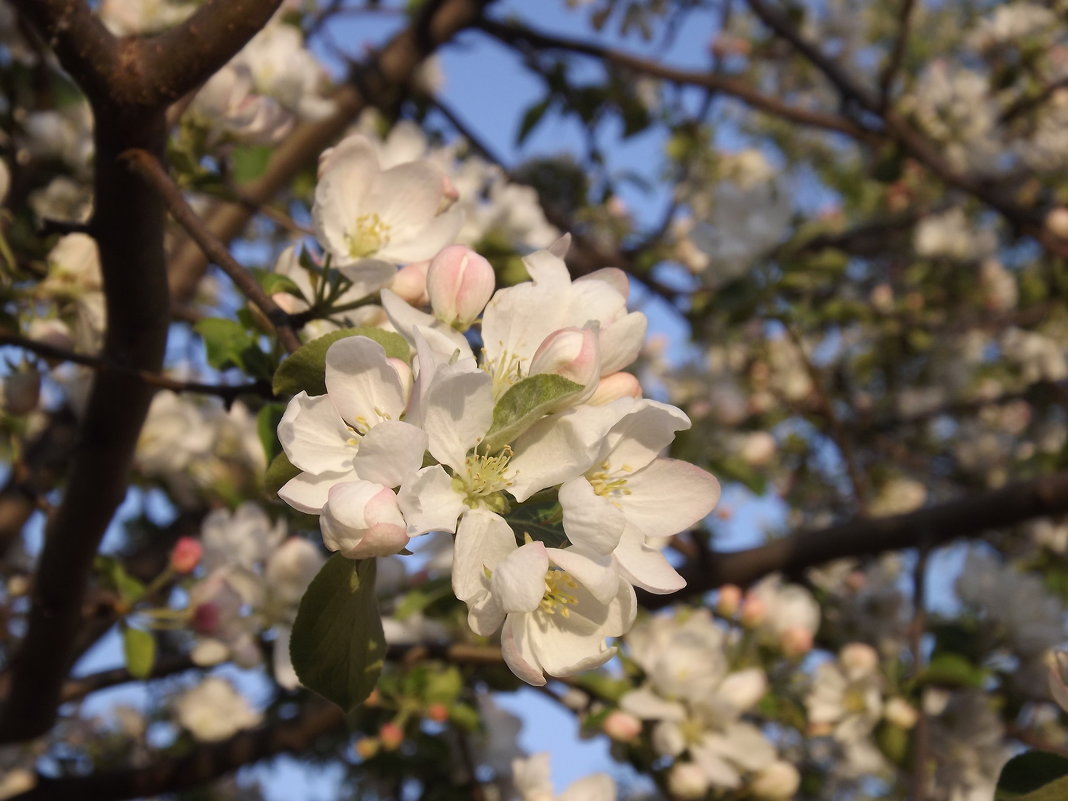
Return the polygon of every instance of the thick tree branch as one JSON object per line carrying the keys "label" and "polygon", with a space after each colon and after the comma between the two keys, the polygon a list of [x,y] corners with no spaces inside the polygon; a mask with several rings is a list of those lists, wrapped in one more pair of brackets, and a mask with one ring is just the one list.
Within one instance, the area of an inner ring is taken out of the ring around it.
{"label": "thick tree branch", "polygon": [[642,604],[648,608],[660,608],[670,605],[683,596],[697,595],[727,584],[747,586],[774,572],[794,573],[841,558],[870,556],[924,545],[934,548],[959,538],[974,538],[992,530],[1025,522],[1036,518],[1068,512],[1068,470],[901,515],[874,519],[858,518],[820,530],[803,531],[759,547],[736,552],[712,552],[704,568],[684,568],[682,572],[689,585],[678,594],[666,596],[643,595]]}

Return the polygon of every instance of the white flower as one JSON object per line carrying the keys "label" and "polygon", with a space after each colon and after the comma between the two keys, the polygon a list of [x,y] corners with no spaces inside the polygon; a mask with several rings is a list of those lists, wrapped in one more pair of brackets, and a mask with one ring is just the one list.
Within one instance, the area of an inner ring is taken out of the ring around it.
{"label": "white flower", "polygon": [[534,686],[546,683],[543,673],[562,677],[601,665],[615,652],[604,644],[604,638],[622,635],[632,624],[636,610],[636,599],[630,585],[620,584],[613,598],[606,603],[597,599],[571,575],[556,566],[564,551],[546,548],[540,541],[517,546],[512,529],[501,516],[482,510],[472,510],[464,516],[457,530],[453,583],[455,595],[469,605],[469,624],[476,633],[490,635],[503,623],[502,650],[505,661],[516,675]]}
{"label": "white flower", "polygon": [[251,570],[265,562],[285,537],[286,529],[285,522],[281,519],[273,525],[260,505],[246,501],[233,514],[225,509],[216,509],[209,513],[201,525],[203,550],[202,564],[208,572],[220,567],[232,565]]}
{"label": "white flower", "polygon": [[513,780],[522,801],[616,801],[616,789],[614,781],[606,774],[593,774],[575,782],[559,795],[553,794],[549,765],[549,753],[540,753],[525,759],[516,759],[512,761]]}
{"label": "white flower", "polygon": [[216,676],[209,676],[200,685],[178,697],[174,703],[175,714],[179,724],[188,730],[199,740],[206,742],[217,742],[227,739],[241,730],[257,726],[262,720],[262,714],[251,707],[245,697],[236,691],[228,681]]}
{"label": "white flower", "polygon": [[347,274],[357,274],[367,260],[399,264],[430,258],[451,242],[463,219],[458,210],[441,210],[446,201],[444,176],[440,169],[427,161],[408,162],[382,171],[379,165],[374,146],[362,135],[352,135],[321,156],[320,179],[316,188],[313,216],[319,241],[334,260],[334,265]]}

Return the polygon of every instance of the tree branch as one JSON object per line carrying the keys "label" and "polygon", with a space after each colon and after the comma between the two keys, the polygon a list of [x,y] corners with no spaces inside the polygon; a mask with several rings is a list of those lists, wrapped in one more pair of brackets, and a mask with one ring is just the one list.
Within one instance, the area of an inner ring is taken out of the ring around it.
{"label": "tree branch", "polygon": [[688,586],[675,595],[657,596],[642,593],[642,606],[653,609],[665,607],[686,596],[698,595],[727,584],[747,586],[774,572],[794,573],[841,558],[870,556],[915,547],[925,543],[934,548],[959,538],[976,538],[991,530],[1021,523],[1037,518],[1068,512],[1068,470],[904,514],[876,519],[858,518],[820,530],[803,531],[758,547],[736,552],[714,552],[709,555],[709,565],[703,568],[686,567],[682,571]]}
{"label": "tree branch", "polygon": [[286,350],[291,353],[300,348],[300,342],[287,313],[278,306],[249,272],[232,257],[225,245],[213,236],[205,222],[201,220],[185,200],[180,190],[167,174],[159,160],[143,150],[131,149],[120,156],[156,190],[166,205],[171,215],[186,231],[213,263],[220,267],[241,291],[269,320]]}

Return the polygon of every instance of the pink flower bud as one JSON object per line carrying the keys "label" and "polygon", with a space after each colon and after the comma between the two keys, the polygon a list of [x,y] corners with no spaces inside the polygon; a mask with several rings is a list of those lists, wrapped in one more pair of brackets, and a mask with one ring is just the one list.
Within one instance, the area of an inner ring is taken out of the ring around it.
{"label": "pink flower bud", "polygon": [[605,719],[603,723],[603,730],[613,740],[624,743],[632,741],[641,733],[642,723],[638,718],[626,712],[619,710],[613,710]]}
{"label": "pink flower bud", "polygon": [[758,597],[751,595],[747,595],[742,604],[741,617],[742,624],[747,627],[754,627],[763,622],[767,615],[767,607],[763,600]]}
{"label": "pink flower bud", "polygon": [[459,191],[448,175],[442,174],[442,196],[436,213],[439,215],[443,213],[453,206],[460,198]]}
{"label": "pink flower bud", "polygon": [[1045,223],[1046,228],[1055,236],[1062,239],[1068,239],[1068,207],[1061,207],[1052,208],[1046,216]]}
{"label": "pink flower bud", "polygon": [[2,396],[4,409],[11,415],[22,415],[30,413],[37,408],[40,396],[40,387],[41,383],[40,374],[34,370],[28,370],[14,373],[2,378]]}
{"label": "pink flower bud", "polygon": [[487,260],[466,246],[454,245],[446,248],[433,258],[427,272],[427,291],[435,316],[447,324],[464,329],[468,328],[483,310],[493,293],[495,285],[494,270]]}
{"label": "pink flower bud", "polygon": [[529,374],[556,373],[587,388],[599,380],[600,364],[597,331],[588,327],[580,328],[570,327],[557,330],[547,336],[543,341],[532,358],[529,370]]}
{"label": "pink flower bud", "polygon": [[438,703],[431,703],[426,710],[426,717],[436,722],[444,722],[448,720],[449,716],[448,708],[444,704]]}
{"label": "pink flower bud", "polygon": [[381,743],[375,738],[364,737],[357,741],[354,746],[355,752],[364,760],[372,758],[378,753]]}
{"label": "pink flower bud", "polygon": [[328,500],[321,513],[320,526],[327,549],[340,552],[348,558],[356,559],[397,554],[408,544],[405,521],[399,509],[396,495],[391,489],[366,481],[359,481],[336,483],[329,491]]}
{"label": "pink flower bud", "polygon": [[192,620],[192,626],[193,630],[200,634],[209,635],[213,634],[220,628],[221,618],[221,611],[215,603],[207,602],[199,605],[195,608]]}
{"label": "pink flower bud", "polygon": [[601,378],[592,396],[586,402],[591,405],[605,405],[623,397],[642,398],[642,388],[638,380],[633,374],[620,371],[608,375]]}
{"label": "pink flower bud", "polygon": [[395,750],[404,742],[404,732],[398,725],[392,722],[389,722],[382,725],[379,731],[379,739],[383,748],[389,751]]}
{"label": "pink flower bud", "polygon": [[785,655],[792,657],[798,657],[802,656],[810,651],[813,645],[813,633],[808,629],[801,627],[791,627],[782,634],[780,640],[780,646]]}
{"label": "pink flower bud", "polygon": [[733,618],[738,612],[741,605],[742,597],[742,591],[737,585],[725,585],[720,588],[715,608],[717,613],[726,618]]}
{"label": "pink flower bud", "polygon": [[412,306],[421,307],[429,304],[429,298],[427,292],[427,274],[431,262],[427,260],[411,263],[401,268],[394,277],[389,288],[396,294]]}
{"label": "pink flower bud", "polygon": [[183,574],[191,573],[199,563],[203,553],[203,549],[199,540],[187,536],[179,539],[172,550],[170,556],[170,565],[174,571]]}

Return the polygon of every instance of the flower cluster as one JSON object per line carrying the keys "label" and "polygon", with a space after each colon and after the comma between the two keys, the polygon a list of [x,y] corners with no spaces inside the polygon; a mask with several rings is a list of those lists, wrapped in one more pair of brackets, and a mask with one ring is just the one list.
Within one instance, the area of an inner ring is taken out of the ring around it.
{"label": "flower cluster", "polygon": [[[470,627],[488,637],[502,627],[503,656],[516,675],[533,684],[600,665],[614,653],[604,640],[627,632],[636,614],[634,586],[662,594],[682,588],[684,581],[653,543],[680,532],[708,515],[719,497],[718,481],[700,468],[659,455],[690,422],[678,408],[644,398],[636,378],[622,370],[637,358],[647,325],[643,314],[627,311],[627,279],[620,270],[605,269],[572,281],[564,262],[566,239],[523,260],[532,280],[494,292],[495,274],[488,261],[464,246],[445,247],[427,265],[425,288],[428,310],[420,309],[386,288],[380,293],[391,331],[371,328],[336,341],[325,353],[325,394],[296,394],[277,428],[287,458],[301,472],[278,492],[293,508],[318,516],[326,547],[354,559],[400,554],[413,536],[447,531],[456,537],[452,582],[456,596],[468,605]],[[433,201],[399,208],[374,183],[353,200],[331,171],[368,158],[359,142],[340,146],[325,159],[326,171],[318,193],[317,221],[329,251],[352,270],[375,269],[380,260],[418,257],[410,245],[447,226]],[[380,173],[431,194],[442,192],[440,181],[413,169]]]}

